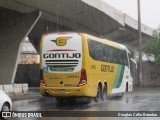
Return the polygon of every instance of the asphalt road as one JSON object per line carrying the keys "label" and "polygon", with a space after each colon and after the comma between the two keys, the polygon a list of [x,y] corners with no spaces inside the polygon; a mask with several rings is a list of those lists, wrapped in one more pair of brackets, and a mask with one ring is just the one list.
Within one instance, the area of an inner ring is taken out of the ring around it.
{"label": "asphalt road", "polygon": [[[136,89],[132,92],[125,93],[123,97],[121,97],[118,94],[109,96],[107,98],[105,101],[101,101],[97,103],[93,101],[89,102],[85,99],[81,98],[77,99],[76,103],[70,103],[58,104],[55,99],[54,97],[42,97],[38,91],[37,92],[33,92],[29,95],[36,96],[29,99],[29,98],[21,100],[16,99],[13,103],[13,111],[58,111],[59,113],[62,111],[70,111],[71,114],[74,111],[84,111],[89,113],[90,115],[89,111],[105,112],[110,111],[154,111],[160,111],[160,89],[154,89],[148,88],[146,89]],[[92,114],[91,117],[63,117],[63,114],[61,117],[44,118],[13,118],[10,120],[36,120],[34,119],[41,120],[53,120],[51,119],[58,120],[65,120],[63,119],[70,120],[74,119],[87,120],[100,120],[98,119],[107,120],[126,120],[130,119],[137,120],[160,120],[160,118],[156,117],[92,117]]]}

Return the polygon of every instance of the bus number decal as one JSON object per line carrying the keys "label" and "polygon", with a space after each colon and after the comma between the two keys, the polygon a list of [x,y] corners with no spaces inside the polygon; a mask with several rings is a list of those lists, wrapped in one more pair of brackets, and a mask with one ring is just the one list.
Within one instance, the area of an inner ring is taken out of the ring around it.
{"label": "bus number decal", "polygon": [[71,75],[67,76],[67,78],[79,78],[81,76],[77,75]]}

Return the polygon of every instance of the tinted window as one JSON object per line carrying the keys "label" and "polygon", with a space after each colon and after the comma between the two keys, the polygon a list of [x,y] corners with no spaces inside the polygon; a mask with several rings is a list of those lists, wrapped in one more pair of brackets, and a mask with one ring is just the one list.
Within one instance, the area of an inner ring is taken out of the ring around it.
{"label": "tinted window", "polygon": [[95,60],[101,61],[114,63],[119,64],[128,65],[127,56],[126,51],[124,50],[122,50],[109,46],[98,42],[90,39],[88,39],[88,43],[89,51],[90,56]]}

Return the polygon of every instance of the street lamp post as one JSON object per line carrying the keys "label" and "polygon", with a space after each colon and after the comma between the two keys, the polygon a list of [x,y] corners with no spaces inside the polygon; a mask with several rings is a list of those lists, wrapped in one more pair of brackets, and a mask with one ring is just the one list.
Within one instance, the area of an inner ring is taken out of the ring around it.
{"label": "street lamp post", "polygon": [[138,31],[139,35],[138,33],[139,43],[139,85],[142,86],[142,40],[141,27],[141,18],[140,5],[140,0],[137,0],[138,6]]}

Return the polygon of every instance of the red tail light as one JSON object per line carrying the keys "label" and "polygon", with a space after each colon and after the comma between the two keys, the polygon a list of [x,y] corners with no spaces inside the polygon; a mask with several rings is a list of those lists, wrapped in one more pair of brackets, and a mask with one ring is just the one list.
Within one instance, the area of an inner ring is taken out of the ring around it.
{"label": "red tail light", "polygon": [[40,83],[42,86],[46,86],[46,84],[44,80],[43,72],[41,68],[40,73],[40,81],[41,79]]}
{"label": "red tail light", "polygon": [[78,33],[78,35],[82,36],[82,33]]}
{"label": "red tail light", "polygon": [[46,84],[44,80],[41,80],[41,84],[42,86],[46,86]]}
{"label": "red tail light", "polygon": [[42,38],[43,36],[43,38],[47,36],[47,34],[43,34]]}
{"label": "red tail light", "polygon": [[87,78],[86,71],[87,70],[83,69],[81,71],[81,76],[80,81],[78,85],[78,87],[81,86],[85,85],[86,83],[87,85]]}

